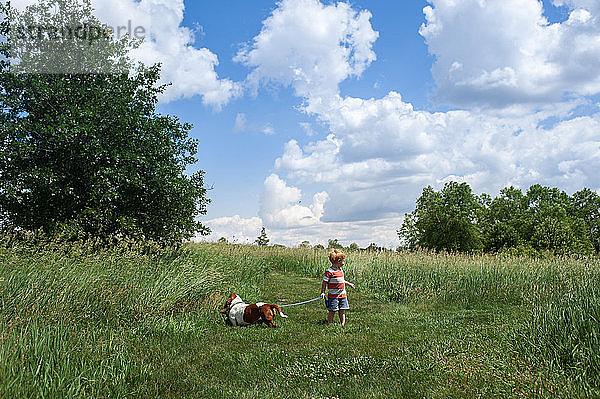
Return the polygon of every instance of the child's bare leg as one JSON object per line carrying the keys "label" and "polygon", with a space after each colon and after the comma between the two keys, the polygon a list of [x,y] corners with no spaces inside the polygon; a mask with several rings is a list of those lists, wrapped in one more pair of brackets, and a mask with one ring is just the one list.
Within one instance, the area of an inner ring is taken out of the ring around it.
{"label": "child's bare leg", "polygon": [[330,325],[332,323],[334,318],[335,312],[331,311],[328,311],[328,313],[327,320]]}
{"label": "child's bare leg", "polygon": [[338,311],[338,315],[339,315],[340,322],[342,326],[345,325],[345,310],[342,310],[342,309]]}

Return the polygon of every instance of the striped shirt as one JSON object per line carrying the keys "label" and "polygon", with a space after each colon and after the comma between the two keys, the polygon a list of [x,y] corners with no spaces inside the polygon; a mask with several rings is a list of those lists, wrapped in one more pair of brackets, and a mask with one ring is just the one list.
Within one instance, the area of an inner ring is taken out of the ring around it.
{"label": "striped shirt", "polygon": [[328,298],[345,298],[346,296],[345,284],[344,273],[342,269],[335,269],[331,267],[326,270],[323,281],[327,282],[328,294]]}

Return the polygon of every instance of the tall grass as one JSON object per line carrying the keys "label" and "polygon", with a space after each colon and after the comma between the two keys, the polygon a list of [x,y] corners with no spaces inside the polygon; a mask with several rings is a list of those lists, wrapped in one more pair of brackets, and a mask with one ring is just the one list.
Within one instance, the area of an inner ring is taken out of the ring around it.
{"label": "tall grass", "polygon": [[[433,305],[438,304],[445,306],[452,304],[463,306],[516,305],[555,298],[579,286],[600,272],[600,261],[596,258],[583,259],[548,257],[543,259],[502,255],[474,255],[420,252],[398,252],[385,251],[381,252],[349,252],[344,268],[348,280],[357,283],[363,291],[367,291],[381,299],[405,303],[425,301]],[[321,277],[329,264],[326,250],[307,250],[299,249],[289,250],[275,249],[270,251],[272,257],[281,259],[272,261],[285,270],[313,277]]]}
{"label": "tall grass", "polygon": [[534,307],[515,340],[519,349],[533,359],[542,359],[553,368],[565,371],[582,386],[591,390],[596,395],[600,395],[600,280],[597,274],[579,286],[575,287],[552,300],[535,303]]}
{"label": "tall grass", "polygon": [[[223,303],[227,292],[234,288],[242,294],[254,295],[267,269],[263,259],[253,258],[233,247],[205,246],[201,248],[185,247],[179,250],[149,250],[143,246],[128,245],[109,249],[91,249],[89,245],[71,245],[48,243],[44,245],[0,247],[0,397],[87,397],[126,396],[137,393],[152,395],[144,381],[152,381],[166,360],[161,352],[165,337],[169,338],[168,346],[176,345],[185,346],[182,341],[204,332],[208,324],[222,321],[214,310]],[[244,267],[236,268],[230,265],[243,262]]]}
{"label": "tall grass", "polygon": [[[381,252],[349,252],[344,267],[346,278],[356,284],[359,289],[370,293],[381,300],[388,300],[429,309],[469,308],[493,309],[514,314],[518,321],[510,337],[515,348],[532,362],[545,364],[558,371],[566,373],[579,382],[584,392],[600,395],[600,257],[562,257],[549,255],[539,258],[507,254],[489,255],[473,255],[423,252],[397,252],[385,251]],[[285,270],[318,278],[329,265],[326,250],[297,249],[293,250],[273,249],[271,253],[273,263]]]}

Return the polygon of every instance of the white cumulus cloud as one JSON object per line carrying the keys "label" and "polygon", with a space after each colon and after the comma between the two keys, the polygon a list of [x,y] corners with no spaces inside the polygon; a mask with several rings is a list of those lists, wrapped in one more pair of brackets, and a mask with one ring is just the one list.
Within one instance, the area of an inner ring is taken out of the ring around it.
{"label": "white cumulus cloud", "polygon": [[[389,219],[374,220],[362,222],[320,222],[306,226],[299,226],[294,228],[284,227],[266,227],[266,233],[270,244],[282,244],[290,247],[297,246],[304,241],[308,241],[312,245],[320,244],[326,246],[329,239],[338,239],[341,244],[348,246],[353,242],[364,248],[373,242],[381,246],[394,249],[400,244],[396,231],[402,223],[402,218],[387,218]],[[218,218],[202,222],[213,230],[209,236],[197,236],[194,241],[216,241],[223,237],[231,243],[244,244],[253,244],[264,226],[260,217],[244,218],[237,215],[231,217]]]}
{"label": "white cumulus cloud", "polygon": [[262,30],[246,48],[239,52],[235,59],[253,69],[248,78],[248,82],[255,87],[264,82],[276,82],[285,86],[292,86],[298,96],[309,97],[329,96],[336,93],[338,84],[351,76],[360,76],[366,67],[377,58],[371,48],[378,35],[372,28],[370,22],[371,14],[367,11],[356,12],[348,3],[343,2],[325,5],[318,0],[283,0],[263,23]]}
{"label": "white cumulus cloud", "polygon": [[[569,2],[573,9],[568,20],[561,24],[549,24],[542,15],[542,4],[534,0],[487,1],[483,0],[434,0],[425,8],[426,22],[420,30],[435,58],[434,73],[440,94],[458,103],[475,103],[480,106],[445,112],[417,111],[395,91],[380,99],[341,97],[338,83],[361,72],[376,56],[364,55],[354,74],[348,44],[364,49],[358,54],[369,54],[377,35],[370,25],[368,11],[357,12],[345,3],[326,6],[315,0],[285,0],[268,18],[250,46],[237,57],[253,70],[248,78],[256,83],[273,82],[292,86],[304,103],[304,112],[315,116],[329,128],[330,134],[325,138],[302,145],[298,139],[290,140],[275,163],[275,169],[300,184],[319,184],[325,188],[329,198],[324,204],[322,222],[363,221],[400,216],[411,209],[422,188],[429,184],[440,186],[448,180],[468,181],[475,189],[495,195],[499,189],[511,184],[525,188],[536,182],[573,190],[586,186],[596,189],[600,182],[593,170],[599,166],[600,132],[597,115],[574,118],[569,114],[576,106],[587,103],[583,96],[595,92],[600,69],[596,67],[600,56],[581,64],[581,57],[595,57],[598,27],[594,22],[597,9],[583,0]],[[342,32],[359,19],[357,41],[344,42]],[[568,102],[560,101],[565,92],[574,97]],[[330,24],[306,23],[328,19]],[[556,125],[544,124],[545,120],[556,120]],[[577,74],[572,57],[580,64]],[[326,39],[319,35],[321,31],[329,32]],[[523,102],[533,103],[532,107],[522,107]],[[286,216],[294,206],[286,206]],[[293,215],[302,214],[298,208]]]}
{"label": "white cumulus cloud", "polygon": [[[394,90],[382,98],[366,99],[340,96],[339,83],[362,73],[376,58],[372,46],[378,35],[370,25],[370,12],[355,10],[346,3],[325,5],[316,0],[283,0],[264,23],[261,31],[236,59],[252,69],[247,81],[256,86],[272,82],[291,87],[303,102],[302,110],[329,128],[328,137],[302,144],[300,138],[290,140],[275,163],[275,171],[299,187],[290,186],[275,173],[267,178],[260,216],[276,238],[289,245],[313,237],[326,245],[326,238],[350,239],[357,236],[364,247],[371,241],[393,244],[403,213],[414,209],[414,202],[425,185],[441,186],[451,180],[467,182],[477,191],[496,195],[499,189],[511,185],[525,189],[535,182],[572,191],[586,187],[600,191],[600,113],[575,117],[573,112],[578,106],[591,104],[585,96],[600,93],[600,6],[596,0],[554,0],[554,4],[570,6],[569,18],[565,22],[550,24],[543,15],[543,4],[535,0],[432,0],[424,10],[426,21],[419,30],[435,59],[433,69],[438,98],[463,108],[446,112],[432,112],[417,110]],[[301,184],[323,187],[322,197],[314,196],[312,206],[301,205]]]}
{"label": "white cumulus cloud", "polygon": [[261,208],[259,214],[268,227],[293,227],[313,225],[319,222],[323,214],[325,202],[329,199],[327,192],[320,192],[314,195],[312,199],[312,203],[308,206],[302,205],[302,193],[299,188],[290,186],[276,174],[272,174],[266,178],[264,185],[264,190],[261,201]]}
{"label": "white cumulus cloud", "polygon": [[234,131],[237,132],[244,132],[246,129],[247,123],[247,119],[246,114],[242,113],[238,113],[236,116],[234,124]]}
{"label": "white cumulus cloud", "polygon": [[[396,93],[392,92],[383,98],[367,100],[352,98],[338,98],[337,102],[324,109],[318,117],[327,122],[332,133],[325,139],[302,146],[295,139],[287,142],[282,156],[275,161],[275,168],[300,182],[320,183],[326,185],[330,199],[325,205],[324,221],[361,220],[398,216],[414,207],[414,202],[425,185],[440,185],[449,180],[466,181],[477,191],[485,191],[493,195],[509,184],[527,189],[531,184],[541,183],[573,191],[586,187],[597,189],[600,185],[600,176],[593,171],[600,166],[600,114],[569,119],[547,128],[542,127],[539,122],[549,114],[544,111],[531,115],[514,114],[509,116],[475,111],[428,112],[415,110]],[[561,109],[552,108],[556,113]]]}
{"label": "white cumulus cloud", "polygon": [[[161,98],[162,103],[179,99],[200,96],[204,104],[219,109],[243,93],[241,84],[228,79],[219,77],[215,69],[219,65],[218,56],[206,48],[195,48],[195,31],[182,25],[185,7],[184,0],[93,0],[94,14],[104,23],[113,28],[117,36],[121,36],[129,31],[133,37],[138,29],[138,36],[144,36],[144,41],[138,48],[131,51],[130,56],[135,60],[140,61],[147,65],[161,63],[161,83],[171,83]],[[22,9],[29,5],[34,4],[36,0],[12,0],[12,7]]]}
{"label": "white cumulus cloud", "polygon": [[553,4],[570,6],[571,10],[568,20],[560,23],[549,23],[543,14],[543,3],[537,0],[507,0],[497,1],[475,0],[430,0],[430,5],[424,8],[426,19],[419,32],[425,39],[431,54],[435,56],[432,72],[436,82],[438,99],[451,104],[502,107],[517,103],[529,103],[536,104],[560,101],[565,95],[570,96],[600,94],[600,6],[596,0],[555,0]]}
{"label": "white cumulus cloud", "polygon": [[216,241],[222,237],[226,238],[231,243],[251,244],[258,237],[263,226],[263,222],[259,217],[245,218],[235,215],[236,216],[216,218],[204,222],[202,223],[211,229],[211,234],[207,237],[204,236],[196,237],[196,241],[208,240],[211,241]]}
{"label": "white cumulus cloud", "polygon": [[194,31],[182,25],[185,7],[183,0],[94,0],[95,14],[104,22],[114,27],[125,26],[131,21],[133,26],[145,27],[146,37],[142,45],[131,53],[132,57],[149,65],[156,63],[162,63],[161,80],[173,83],[165,92],[160,101],[169,101],[196,96],[201,96],[203,103],[219,109],[241,94],[241,85],[228,79],[220,78],[214,69],[219,65],[218,56],[206,48],[194,47],[195,37]]}

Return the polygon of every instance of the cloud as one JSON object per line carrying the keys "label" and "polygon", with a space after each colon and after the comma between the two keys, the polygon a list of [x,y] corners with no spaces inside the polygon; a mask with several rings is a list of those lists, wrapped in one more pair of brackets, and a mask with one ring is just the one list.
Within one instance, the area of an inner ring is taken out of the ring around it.
{"label": "cloud", "polygon": [[11,6],[14,8],[19,9],[23,9],[28,6],[33,4],[37,3],[37,0],[11,0]]}
{"label": "cloud", "polygon": [[285,181],[281,179],[275,174],[272,174],[266,178],[264,185],[264,191],[261,200],[261,206],[259,214],[267,226],[284,228],[313,225],[319,222],[324,210],[324,205],[328,198],[327,192],[320,192],[314,195],[310,206],[301,205],[302,201],[302,193],[299,188],[288,186]]}
{"label": "cloud", "polygon": [[[395,249],[400,243],[396,232],[402,223],[402,218],[389,218],[362,222],[319,222],[305,226],[298,226],[294,228],[284,227],[267,227],[266,232],[271,244],[282,244],[290,247],[297,246],[303,241],[309,241],[311,245],[319,244],[327,246],[329,239],[338,239],[341,244],[348,246],[353,242],[364,248],[373,242],[381,246]],[[222,237],[226,238],[230,243],[247,244],[253,244],[264,225],[262,219],[257,217],[245,218],[237,216],[217,218],[202,222],[211,228],[212,232],[209,236],[198,236],[193,241],[216,241]]]}
{"label": "cloud", "polygon": [[[240,83],[219,77],[215,69],[219,65],[218,56],[206,48],[195,48],[195,31],[182,26],[185,7],[184,0],[93,0],[94,14],[104,23],[112,27],[118,32],[121,27],[132,26],[132,31],[139,27],[144,29],[144,42],[136,49],[130,51],[130,57],[147,65],[162,63],[160,83],[172,83],[160,98],[163,103],[179,99],[200,96],[204,104],[218,110],[235,98],[242,94],[242,87]],[[14,7],[22,9],[27,6],[33,4],[35,0],[19,0],[11,2]]]}
{"label": "cloud", "polygon": [[274,135],[275,133],[275,131],[272,125],[270,124],[268,124],[264,126],[262,130],[263,134],[268,135]]}
{"label": "cloud", "polygon": [[[276,169],[286,170],[292,172],[292,177],[307,182],[330,183],[334,182],[339,175],[337,155],[342,142],[336,138],[334,134],[329,134],[326,140],[311,144],[304,149],[301,148],[296,140],[291,140],[284,146],[284,153],[281,158],[276,159],[275,164]],[[311,154],[305,156],[306,152]]]}
{"label": "cloud", "polygon": [[326,187],[329,197],[321,221],[373,220],[388,217],[398,217],[414,208],[414,202],[425,185],[441,186],[448,180],[466,181],[478,192],[484,191],[494,195],[503,187],[510,185],[526,188],[535,183],[557,186],[572,192],[586,186],[596,190],[600,186],[600,177],[594,172],[600,165],[600,114],[585,116],[564,120],[549,128],[540,127],[540,122],[549,115],[565,118],[568,107],[551,107],[530,115],[506,110],[500,113],[464,110],[434,113],[416,110],[397,93],[391,92],[385,98],[366,100],[348,97],[338,99],[322,109],[319,118],[328,124],[331,133],[326,139],[311,143],[303,147],[294,139],[285,144],[283,155],[275,161],[276,170],[299,182],[320,183]]}
{"label": "cloud", "polygon": [[565,5],[571,7],[569,18],[565,22],[550,24],[544,16],[542,2],[535,0],[513,0],[493,1],[471,0],[430,0],[431,5],[424,8],[426,19],[419,32],[425,38],[429,51],[435,58],[432,70],[437,86],[437,98],[444,102],[461,106],[503,107],[517,103],[527,103],[536,104],[560,101],[565,96],[584,96],[600,93],[600,7],[595,0],[555,0],[554,5]]}
{"label": "cloud", "polygon": [[597,16],[600,12],[600,4],[595,0],[553,0],[552,3],[556,6],[567,6],[573,9],[580,9],[587,10],[591,12]]}
{"label": "cloud", "polygon": [[371,14],[367,11],[356,12],[346,3],[323,5],[319,0],[283,0],[264,22],[261,31],[248,46],[238,53],[235,60],[253,69],[247,79],[248,83],[256,89],[261,83],[274,82],[287,86],[292,86],[299,97],[310,97],[329,96],[336,93],[338,84],[349,77],[357,77],[376,59],[372,46],[379,34],[372,29],[370,22]]}
{"label": "cloud", "polygon": [[[501,188],[510,184],[526,188],[535,182],[573,190],[586,186],[596,189],[600,183],[593,170],[599,166],[600,132],[597,114],[574,119],[570,112],[587,101],[581,97],[596,92],[600,57],[580,65],[577,74],[572,59],[596,55],[598,24],[593,25],[596,8],[582,0],[569,2],[575,9],[563,24],[549,24],[543,16],[541,3],[534,0],[497,2],[477,0],[434,1],[425,11],[427,21],[420,30],[436,59],[433,69],[439,95],[461,104],[479,106],[446,112],[417,111],[395,91],[378,100],[340,96],[338,86],[343,80],[359,75],[376,58],[371,49],[377,35],[370,25],[368,11],[356,12],[348,4],[324,5],[315,0],[287,0],[280,3],[249,47],[238,54],[237,59],[253,69],[247,80],[257,85],[268,81],[294,87],[297,96],[304,101],[302,110],[330,127],[328,138],[303,145],[295,138],[285,145],[283,153],[275,162],[275,169],[300,184],[318,184],[325,188],[329,198],[323,207],[321,222],[360,221],[398,217],[414,208],[414,202],[423,187],[430,184],[440,186],[450,180],[467,181],[478,191],[485,191],[493,195]],[[360,48],[358,62],[352,59],[352,48]],[[308,210],[295,209],[293,220],[303,220],[297,216]],[[565,91],[575,97],[568,101],[560,101]],[[556,120],[556,125],[543,127],[546,120]],[[350,26],[357,33],[345,36]],[[294,209],[288,200],[286,213]],[[526,101],[535,105],[524,108]],[[584,47],[586,36],[591,41]]]}
{"label": "cloud", "polygon": [[215,70],[219,63],[217,55],[206,48],[195,48],[195,32],[182,25],[185,7],[183,0],[94,0],[93,4],[95,8],[95,14],[104,22],[112,26],[126,26],[130,20],[134,26],[142,26],[147,30],[146,38],[141,46],[131,52],[131,57],[148,65],[162,63],[161,81],[165,83],[172,82],[160,100],[164,102],[200,95],[204,104],[219,109],[242,94],[241,84],[219,77]]}
{"label": "cloud", "polygon": [[216,241],[222,237],[226,238],[229,242],[235,243],[250,244],[259,236],[263,223],[261,219],[257,217],[247,218],[243,218],[238,215],[227,217],[216,218],[202,223],[211,228],[211,234],[207,237],[200,236],[195,239],[196,241],[200,241],[208,239],[210,241]]}
{"label": "cloud", "polygon": [[300,122],[299,124],[303,129],[306,133],[307,136],[310,137],[314,136],[316,134],[312,127],[310,123],[306,122]]}
{"label": "cloud", "polygon": [[238,113],[236,116],[234,124],[234,131],[237,132],[243,132],[246,130],[247,120],[246,114],[242,113]]}
{"label": "cloud", "polygon": [[380,246],[394,249],[401,244],[396,232],[402,223],[402,218],[387,218],[385,219],[373,220],[362,222],[321,222],[308,226],[302,226],[294,228],[274,228],[270,229],[268,235],[273,243],[278,243],[290,246],[297,246],[303,241],[307,240],[312,245],[320,244],[326,247],[329,239],[338,239],[342,245],[348,246],[352,243],[356,243],[363,248],[374,242]]}

